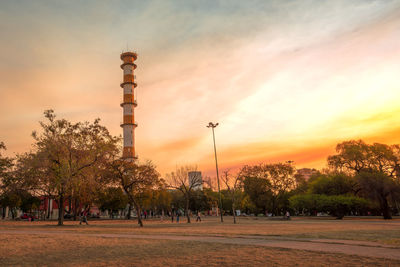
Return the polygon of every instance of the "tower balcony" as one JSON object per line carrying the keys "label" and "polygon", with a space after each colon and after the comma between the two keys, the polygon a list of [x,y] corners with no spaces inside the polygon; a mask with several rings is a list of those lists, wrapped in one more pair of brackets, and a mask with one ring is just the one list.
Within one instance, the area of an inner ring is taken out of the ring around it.
{"label": "tower balcony", "polygon": [[133,66],[133,70],[135,70],[137,67],[137,65],[131,62],[127,62],[125,63],[124,63],[120,65],[121,69],[123,69],[125,65],[129,65]]}
{"label": "tower balcony", "polygon": [[138,127],[138,123],[135,121],[122,121],[124,122],[120,122],[120,127],[122,127],[126,125],[133,125],[134,127]]}
{"label": "tower balcony", "polygon": [[125,84],[132,84],[135,89],[137,87],[137,83],[136,83],[132,81],[129,81],[125,82],[125,81],[119,85],[121,86],[119,87],[123,88]]}
{"label": "tower balcony", "polygon": [[122,107],[126,104],[131,104],[135,107],[137,107],[137,101],[136,100],[130,101],[123,101],[125,100],[121,101],[120,106]]}

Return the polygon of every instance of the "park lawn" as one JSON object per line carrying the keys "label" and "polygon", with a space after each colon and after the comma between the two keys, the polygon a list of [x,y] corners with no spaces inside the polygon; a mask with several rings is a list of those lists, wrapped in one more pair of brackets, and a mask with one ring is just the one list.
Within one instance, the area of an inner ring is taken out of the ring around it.
{"label": "park lawn", "polygon": [[187,241],[144,240],[125,238],[94,237],[89,235],[81,236],[68,235],[68,234],[55,236],[35,234],[1,234],[0,239],[0,265],[27,266],[128,266],[186,266],[190,265],[199,266],[335,266],[400,266],[400,261],[375,258],[370,258],[340,254],[314,252],[297,250],[270,248],[255,246],[206,243]]}
{"label": "park lawn", "polygon": [[347,219],[343,220],[323,219],[307,219],[299,218],[289,221],[270,220],[263,218],[240,218],[238,224],[234,225],[230,217],[225,218],[225,222],[221,224],[216,217],[205,217],[201,223],[194,222],[188,225],[183,219],[179,224],[169,222],[167,219],[162,222],[158,220],[148,220],[144,222],[145,226],[141,228],[138,227],[135,220],[109,220],[89,221],[90,225],[80,226],[78,222],[66,221],[65,226],[61,227],[56,226],[56,222],[11,222],[13,221],[0,222],[0,229],[18,230],[57,231],[92,233],[108,233],[151,234],[190,235],[235,237],[240,236],[253,236],[269,238],[307,238],[330,239],[340,239],[366,241],[371,241],[400,247],[400,219],[391,220],[373,219]]}
{"label": "park lawn", "polygon": [[287,235],[287,237],[302,238],[329,239],[353,240],[362,241],[370,241],[393,246],[400,247],[400,229],[396,230],[392,229],[390,230],[363,230],[341,231],[328,231],[324,232],[304,233],[299,234]]}

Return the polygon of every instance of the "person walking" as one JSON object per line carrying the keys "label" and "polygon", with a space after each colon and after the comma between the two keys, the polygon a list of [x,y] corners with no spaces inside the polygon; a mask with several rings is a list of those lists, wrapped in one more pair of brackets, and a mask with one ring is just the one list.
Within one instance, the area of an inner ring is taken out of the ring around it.
{"label": "person walking", "polygon": [[196,222],[200,221],[201,223],[201,214],[199,210],[197,213]]}
{"label": "person walking", "polygon": [[86,223],[86,225],[88,225],[87,216],[87,210],[83,210],[81,213],[81,217],[80,224],[81,226],[82,222]]}
{"label": "person walking", "polygon": [[179,223],[180,213],[179,208],[177,211],[176,218],[176,222]]}
{"label": "person walking", "polygon": [[285,216],[287,220],[290,220],[290,215],[289,211],[286,211],[286,212]]}

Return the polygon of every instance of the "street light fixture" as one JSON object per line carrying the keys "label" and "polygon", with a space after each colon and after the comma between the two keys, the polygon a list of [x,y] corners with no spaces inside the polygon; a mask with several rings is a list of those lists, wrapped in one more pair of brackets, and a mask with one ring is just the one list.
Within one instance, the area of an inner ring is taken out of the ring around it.
{"label": "street light fixture", "polygon": [[214,149],[215,156],[216,168],[217,178],[218,188],[219,196],[220,210],[221,222],[223,222],[222,207],[222,201],[220,187],[219,175],[218,166],[217,157],[216,148],[215,139],[214,128],[218,126],[220,124],[218,123],[213,124],[212,122],[208,122],[210,123],[206,126],[209,128],[212,128],[213,137]]}

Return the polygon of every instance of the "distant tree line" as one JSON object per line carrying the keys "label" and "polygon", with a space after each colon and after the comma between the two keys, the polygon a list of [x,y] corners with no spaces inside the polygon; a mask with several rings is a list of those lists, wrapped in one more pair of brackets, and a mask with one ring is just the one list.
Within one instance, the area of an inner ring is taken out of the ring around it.
{"label": "distant tree line", "polygon": [[[40,122],[41,131],[32,133],[34,143],[31,151],[11,158],[0,153],[0,199],[1,217],[5,217],[5,207],[9,208],[13,217],[17,208],[27,213],[38,209],[43,198],[56,200],[59,208],[58,225],[63,225],[66,211],[75,221],[82,210],[88,210],[94,205],[109,212],[111,218],[115,215],[121,215],[122,210],[126,211],[126,218],[131,219],[131,211],[135,211],[138,224],[143,227],[143,215],[149,214],[161,216],[186,215],[188,224],[192,213],[217,209],[219,198],[211,179],[205,179],[204,189],[198,190],[201,180],[196,177],[189,182],[189,172],[197,170],[195,166],[182,166],[162,178],[151,162],[126,161],[121,159],[121,139],[111,135],[98,118],[92,122],[72,123],[64,119],[58,119],[52,109],[44,112],[45,121]],[[234,172],[230,170],[224,170],[221,176],[223,213],[232,215],[236,224],[236,209],[246,214],[279,216],[289,211],[293,214],[302,215],[314,215],[323,212],[340,219],[347,215],[381,215],[386,219],[390,219],[393,213],[399,213],[400,191],[400,145],[367,144],[361,140],[352,140],[337,144],[336,154],[328,157],[328,168],[321,171],[314,170],[310,177],[305,177],[290,161],[283,163],[247,165]],[[0,152],[6,149],[5,143],[0,142]],[[51,215],[46,211],[47,218]]]}

